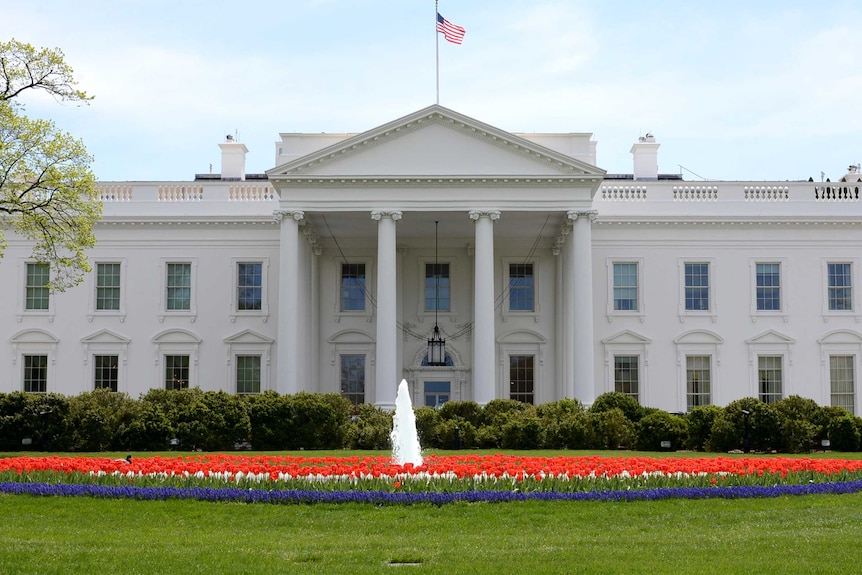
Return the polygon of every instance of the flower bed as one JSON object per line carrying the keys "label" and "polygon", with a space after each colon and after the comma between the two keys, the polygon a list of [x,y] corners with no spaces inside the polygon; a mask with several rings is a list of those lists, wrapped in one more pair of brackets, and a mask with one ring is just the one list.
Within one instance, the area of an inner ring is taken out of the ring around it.
{"label": "flower bed", "polygon": [[771,457],[661,458],[637,457],[537,457],[510,455],[481,455],[427,456],[422,466],[395,465],[387,457],[306,457],[209,454],[180,457],[134,457],[131,462],[98,457],[17,457],[0,459],[0,492],[39,495],[68,495],[147,499],[181,498],[279,503],[346,502],[439,504],[456,501],[573,500],[621,500],[723,497],[764,497],[794,494],[862,492],[862,460]]}

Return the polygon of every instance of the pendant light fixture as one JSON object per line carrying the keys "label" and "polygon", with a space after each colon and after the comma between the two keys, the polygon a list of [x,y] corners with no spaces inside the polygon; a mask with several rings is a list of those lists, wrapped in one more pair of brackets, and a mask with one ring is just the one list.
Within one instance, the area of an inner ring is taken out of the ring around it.
{"label": "pendant light fixture", "polygon": [[428,349],[427,352],[427,362],[429,366],[445,366],[445,341],[441,336],[438,325],[439,295],[440,271],[438,260],[438,227],[439,221],[435,221],[435,247],[434,282],[435,295],[434,299],[435,303],[435,323],[431,339],[427,340]]}

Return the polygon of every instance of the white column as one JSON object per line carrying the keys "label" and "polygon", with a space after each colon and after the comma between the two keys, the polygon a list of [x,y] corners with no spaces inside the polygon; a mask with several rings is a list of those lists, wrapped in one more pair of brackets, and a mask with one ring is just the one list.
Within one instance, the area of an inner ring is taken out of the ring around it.
{"label": "white column", "polygon": [[586,405],[591,405],[595,398],[595,363],[593,322],[591,225],[596,217],[596,212],[591,210],[579,210],[566,213],[573,223],[572,265],[573,263],[572,293],[574,313],[573,349],[574,387],[574,396]]}
{"label": "white column", "polygon": [[501,216],[498,210],[474,210],[468,214],[475,223],[474,287],[474,322],[472,335],[473,343],[473,399],[482,406],[496,398],[495,373],[495,341],[494,255],[494,237],[493,223]]}
{"label": "white column", "polygon": [[376,210],[371,213],[371,217],[378,222],[377,292],[376,348],[375,406],[394,411],[397,388],[399,384],[397,369],[397,337],[398,333],[397,318],[397,275],[396,252],[396,222],[402,218],[402,212],[391,210]]}
{"label": "white column", "polygon": [[572,351],[574,347],[573,337],[575,326],[574,303],[574,290],[573,286],[575,265],[573,240],[574,236],[571,232],[571,224],[567,222],[560,231],[558,239],[560,254],[560,265],[562,276],[562,296],[560,300],[560,315],[562,326],[561,340],[563,345],[561,347],[562,359],[560,363],[562,370],[563,390],[563,398],[575,398],[574,369],[574,360]]}
{"label": "white column", "polygon": [[281,394],[294,394],[301,390],[301,383],[299,379],[300,351],[299,312],[299,284],[301,271],[299,263],[300,236],[299,224],[304,218],[304,212],[295,210],[280,210],[275,212],[275,216],[280,225],[278,309],[277,374],[276,390]]}

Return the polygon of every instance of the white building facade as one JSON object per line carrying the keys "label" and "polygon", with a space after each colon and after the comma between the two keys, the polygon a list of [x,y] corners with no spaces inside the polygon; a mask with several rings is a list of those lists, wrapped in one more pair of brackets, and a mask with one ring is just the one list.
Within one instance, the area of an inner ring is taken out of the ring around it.
{"label": "white building facade", "polygon": [[[43,286],[51,272],[29,258],[31,246],[12,235],[0,267],[0,341],[6,341],[8,361],[0,390],[76,394],[104,386],[136,397],[152,388],[196,387],[238,393],[340,392],[353,401],[393,408],[399,380],[408,380],[415,405],[436,405],[443,401],[511,398],[537,404],[573,397],[587,404],[606,391],[630,392],[641,404],[678,412],[753,395],[769,402],[795,394],[862,414],[857,386],[862,358],[862,301],[859,296],[862,214],[859,171],[852,167],[841,182],[691,182],[658,173],[658,145],[650,135],[633,144],[634,174],[613,177],[596,167],[595,143],[589,133],[515,135],[436,105],[360,134],[280,134],[274,168],[259,177],[244,174],[246,147],[229,139],[222,144],[222,173],[185,182],[103,182],[104,211],[90,259],[93,270],[81,286],[50,295]],[[444,365],[429,365],[426,345],[436,325],[446,345]]]}

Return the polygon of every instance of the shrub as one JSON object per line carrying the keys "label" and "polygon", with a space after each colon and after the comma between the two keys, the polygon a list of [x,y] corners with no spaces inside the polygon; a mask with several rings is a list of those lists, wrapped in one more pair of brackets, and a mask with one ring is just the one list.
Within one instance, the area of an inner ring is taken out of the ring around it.
{"label": "shrub", "polygon": [[441,407],[439,412],[442,420],[461,420],[470,422],[475,428],[482,424],[483,412],[482,408],[475,401],[447,401]]}
{"label": "shrub", "polygon": [[697,406],[687,415],[688,425],[688,437],[685,444],[686,448],[698,451],[704,451],[709,441],[713,425],[716,419],[722,412],[722,408],[714,405]]}
{"label": "shrub", "polygon": [[756,451],[767,451],[773,448],[780,448],[782,444],[780,418],[776,409],[773,405],[765,403],[756,398],[749,397],[734,401],[724,408],[725,419],[739,430],[740,441],[733,449],[745,448],[746,417],[742,410],[748,410],[748,447]]}
{"label": "shrub", "polygon": [[587,428],[586,415],[583,406],[578,400],[568,399],[561,400],[537,406],[536,411],[541,421],[543,429],[543,447],[550,449],[581,449],[586,447]]}
{"label": "shrub", "polygon": [[857,451],[860,447],[860,420],[845,412],[845,414],[831,419],[828,424],[827,433],[831,449],[838,451],[850,452]]}
{"label": "shrub", "polygon": [[486,425],[501,427],[507,421],[510,414],[524,411],[530,407],[528,404],[516,400],[508,399],[494,399],[484,406],[482,421]]}
{"label": "shrub", "polygon": [[161,406],[155,403],[140,401],[129,401],[129,416],[128,420],[121,421],[117,429],[116,448],[126,451],[137,450],[163,450],[168,445],[172,435],[172,428],[169,420]]}
{"label": "shrub", "polygon": [[250,427],[250,441],[254,448],[262,450],[286,449],[289,442],[293,423],[291,419],[291,409],[289,397],[280,395],[276,391],[268,390],[260,394],[247,395],[242,397],[248,407]]}
{"label": "shrub", "polygon": [[541,446],[543,439],[542,423],[537,414],[534,406],[519,412],[510,412],[501,428],[502,434],[502,447],[506,449],[536,449]]}
{"label": "shrub", "polygon": [[636,425],[637,437],[637,449],[642,450],[656,451],[666,449],[662,447],[662,442],[669,441],[670,445],[669,449],[674,450],[680,449],[684,444],[688,436],[687,421],[682,417],[662,411],[655,411],[643,417]]}
{"label": "shrub", "polygon": [[810,422],[802,419],[787,419],[782,423],[781,427],[783,451],[791,453],[806,453],[811,452],[817,430],[816,426]]}
{"label": "shrub", "polygon": [[125,394],[113,392],[107,389],[100,389],[83,393],[69,399],[69,426],[71,430],[71,450],[96,451],[115,450],[120,447],[118,443],[120,424],[128,424],[135,416],[132,406],[134,402]]}
{"label": "shrub", "polygon": [[620,408],[612,408],[604,411],[591,412],[587,413],[587,447],[593,449],[616,449],[633,445],[636,437],[633,423],[627,418]]}
{"label": "shrub", "polygon": [[[33,394],[21,392],[15,392],[7,394],[0,394],[0,443],[4,450],[16,451],[21,450],[66,451],[70,450],[71,444],[68,425],[69,401],[65,396],[56,393],[40,394]],[[29,439],[31,443],[27,445],[22,444],[23,439]]]}
{"label": "shrub", "polygon": [[637,423],[643,415],[643,410],[639,403],[633,396],[619,392],[607,392],[597,397],[595,401],[589,409],[589,413],[599,413],[608,411],[614,409],[620,409],[628,420],[633,423]]}
{"label": "shrub", "polygon": [[352,406],[348,400],[337,394],[316,394],[301,392],[287,397],[287,403],[289,415],[289,429],[286,439],[286,449],[339,449],[343,444]]}
{"label": "shrub", "polygon": [[346,430],[345,445],[348,449],[357,449],[376,450],[391,449],[391,441],[390,436],[393,425],[392,413],[370,404],[362,404],[357,407]]}
{"label": "shrub", "polygon": [[448,449],[471,449],[476,447],[477,443],[477,432],[476,428],[470,421],[449,419],[451,420],[444,420],[437,426],[437,433],[441,448]]}
{"label": "shrub", "polygon": [[415,409],[416,426],[421,448],[444,448],[440,441],[438,426],[443,421],[438,410],[432,407],[425,406]]}

